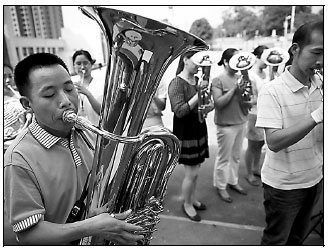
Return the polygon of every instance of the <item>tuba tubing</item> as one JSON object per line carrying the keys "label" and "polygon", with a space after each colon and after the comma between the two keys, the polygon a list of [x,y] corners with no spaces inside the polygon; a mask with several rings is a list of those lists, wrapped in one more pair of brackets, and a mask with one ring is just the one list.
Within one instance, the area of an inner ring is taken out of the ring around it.
{"label": "tuba tubing", "polygon": [[[86,204],[86,211],[82,218],[88,218],[94,208],[98,208],[107,205],[107,213],[119,213],[132,208],[132,213],[125,221],[142,226],[144,238],[139,244],[148,245],[159,221],[158,215],[163,209],[162,205],[169,177],[177,164],[180,151],[179,141],[168,129],[151,127],[140,133],[152,99],[155,94],[160,81],[168,66],[179,56],[186,51],[193,50],[199,51],[208,49],[208,45],[203,41],[195,36],[163,23],[138,15],[105,7],[94,6],[78,7],[84,14],[98,23],[103,33],[107,46],[105,54],[107,68],[102,105],[100,113],[99,125],[95,127],[72,113],[66,113],[66,119],[85,129],[90,130],[97,134],[96,146],[88,188],[89,189]],[[107,245],[113,243],[98,236],[92,236],[81,239],[80,244],[85,245]]]}

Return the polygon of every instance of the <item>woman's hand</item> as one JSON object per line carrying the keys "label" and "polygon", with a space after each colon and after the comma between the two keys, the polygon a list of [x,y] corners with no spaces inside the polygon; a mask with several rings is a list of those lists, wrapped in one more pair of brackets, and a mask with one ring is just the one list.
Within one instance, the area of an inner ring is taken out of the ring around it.
{"label": "woman's hand", "polygon": [[199,84],[199,85],[201,89],[202,90],[207,89],[209,85],[209,81],[205,80],[201,80]]}
{"label": "woman's hand", "polygon": [[82,85],[78,83],[76,84],[75,85],[75,86],[79,94],[82,94],[88,97],[90,94],[90,92],[85,85]]}
{"label": "woman's hand", "polygon": [[209,104],[204,105],[204,111],[206,114],[210,112],[214,109],[214,103],[212,99],[210,99],[208,103]]}

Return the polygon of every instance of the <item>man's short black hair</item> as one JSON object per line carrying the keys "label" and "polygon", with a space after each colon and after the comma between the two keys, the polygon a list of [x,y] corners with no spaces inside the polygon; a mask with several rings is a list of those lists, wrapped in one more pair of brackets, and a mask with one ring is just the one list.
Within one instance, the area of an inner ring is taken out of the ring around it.
{"label": "man's short black hair", "polygon": [[324,26],[323,28],[323,23],[322,21],[318,21],[316,22],[312,22],[306,23],[299,27],[294,34],[293,38],[292,43],[297,43],[301,49],[301,50],[307,45],[311,43],[311,35],[314,31],[318,31],[322,33],[323,35]]}
{"label": "man's short black hair", "polygon": [[31,72],[32,71],[39,68],[47,67],[55,65],[61,65],[69,74],[69,71],[66,65],[62,59],[57,56],[53,54],[47,53],[37,53],[35,54],[29,55],[29,56],[25,58],[16,65],[14,73],[14,77],[17,88],[21,96],[28,96],[29,92],[28,91],[30,87],[29,76]]}

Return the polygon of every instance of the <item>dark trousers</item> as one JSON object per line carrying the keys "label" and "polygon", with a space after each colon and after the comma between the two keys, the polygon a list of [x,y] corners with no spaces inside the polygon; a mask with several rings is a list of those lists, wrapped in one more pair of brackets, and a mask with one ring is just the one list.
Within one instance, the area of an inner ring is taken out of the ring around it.
{"label": "dark trousers", "polygon": [[261,242],[261,245],[300,245],[309,228],[312,212],[315,205],[319,199],[322,189],[322,181],[312,187],[303,189],[285,190],[276,189],[263,183],[264,193],[264,205],[266,217],[266,226],[264,230]]}

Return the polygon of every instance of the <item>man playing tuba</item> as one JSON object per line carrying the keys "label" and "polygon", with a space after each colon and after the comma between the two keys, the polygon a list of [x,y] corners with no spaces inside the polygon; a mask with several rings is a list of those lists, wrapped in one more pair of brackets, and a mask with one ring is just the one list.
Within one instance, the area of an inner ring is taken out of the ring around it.
{"label": "man playing tuba", "polygon": [[17,87],[21,95],[22,102],[25,109],[34,113],[34,117],[29,128],[20,133],[7,150],[4,159],[4,189],[5,203],[10,222],[17,237],[19,244],[26,245],[63,245],[86,236],[99,235],[118,244],[132,245],[144,237],[133,233],[142,229],[141,227],[127,223],[119,219],[125,219],[130,213],[117,214],[116,218],[106,213],[101,213],[85,220],[64,224],[75,202],[81,195],[85,181],[92,165],[93,151],[90,145],[95,143],[82,134],[86,132],[74,129],[72,124],[62,121],[62,113],[66,110],[77,112],[78,95],[70,76],[67,68],[63,61],[55,55],[42,53],[32,55],[19,62],[15,69]]}

